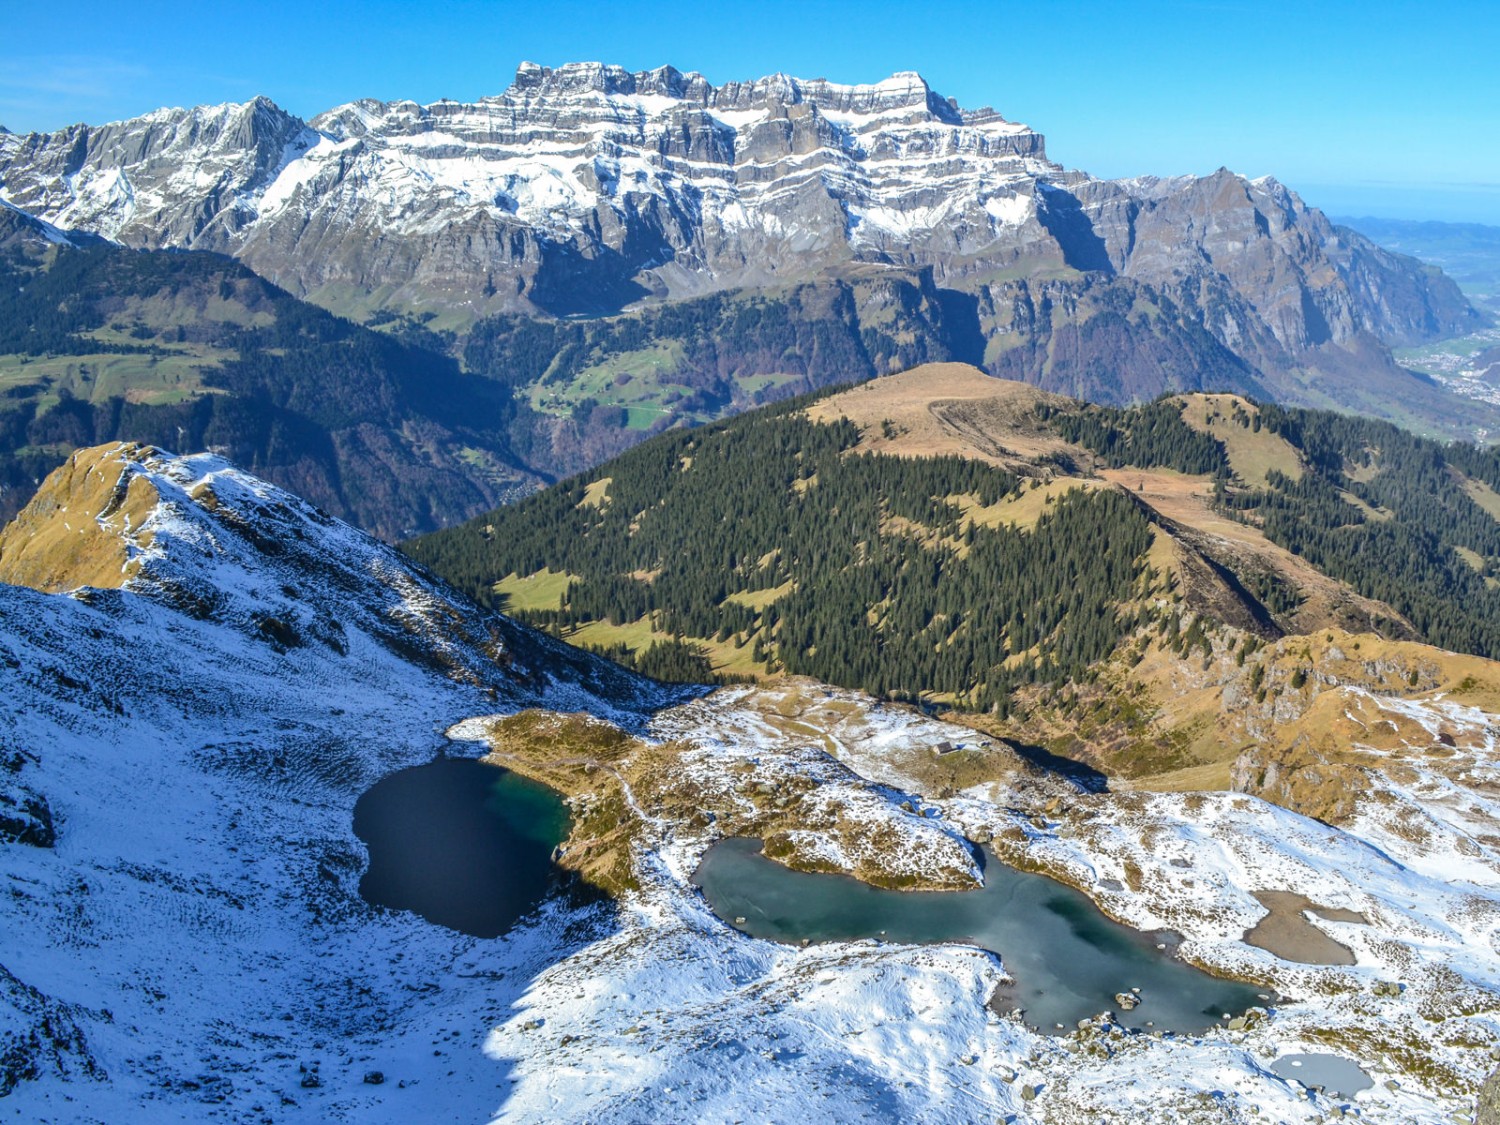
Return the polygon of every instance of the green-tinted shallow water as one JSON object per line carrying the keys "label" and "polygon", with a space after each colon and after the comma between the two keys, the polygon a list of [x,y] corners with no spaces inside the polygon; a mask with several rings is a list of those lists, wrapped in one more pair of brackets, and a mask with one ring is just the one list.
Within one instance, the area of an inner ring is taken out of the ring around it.
{"label": "green-tinted shallow water", "polygon": [[[1016,984],[1011,1005],[1024,1009],[1027,1023],[1048,1030],[1112,1010],[1125,1025],[1177,1031],[1196,1031],[1262,1002],[1254,987],[1213,977],[1157,948],[1158,939],[1107,919],[1086,896],[1051,879],[1010,868],[986,852],[985,887],[969,892],[906,892],[879,889],[845,876],[795,872],[761,855],[759,840],[739,838],[721,841],[707,851],[694,877],[716,914],[753,936],[788,942],[868,939],[917,944],[957,942],[975,945],[998,954]],[[1142,1004],[1131,1012],[1120,1011],[1114,995],[1139,987]]]}
{"label": "green-tinted shallow water", "polygon": [[388,775],[362,795],[354,809],[354,831],[367,845],[371,863],[359,886],[362,898],[375,905],[413,911],[427,920],[478,937],[497,937],[541,902],[557,884],[560,871],[551,859],[554,848],[566,838],[570,827],[566,806],[555,791],[507,770],[466,759],[443,759]]}

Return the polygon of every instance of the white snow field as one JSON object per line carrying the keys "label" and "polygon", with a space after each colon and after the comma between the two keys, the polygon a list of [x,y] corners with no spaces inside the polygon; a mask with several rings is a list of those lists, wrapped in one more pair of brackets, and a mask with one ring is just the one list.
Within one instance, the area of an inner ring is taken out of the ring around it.
{"label": "white snow field", "polygon": [[[1342,832],[1241,794],[1085,794],[1033,770],[943,799],[922,794],[898,765],[904,753],[974,736],[908,710],[811,683],[670,693],[477,609],[386,547],[210,456],[183,458],[123,447],[90,471],[146,476],[161,497],[143,524],[84,514],[130,544],[139,568],[122,589],[53,594],[0,585],[0,810],[49,810],[55,843],[0,843],[0,1120],[51,1122],[267,1121],[474,1122],[1313,1122],[1348,1113],[1368,1122],[1449,1123],[1494,1063],[1500,874],[1482,837],[1492,809],[1493,738],[1427,843],[1417,843],[1374,814]],[[964,838],[1023,839],[1029,861],[1064,875],[1122,921],[1177,930],[1195,963],[1257,979],[1288,998],[1251,1026],[1192,1035],[1135,1035],[1107,1026],[1043,1036],[985,1006],[1006,973],[1000,959],[968,946],[894,947],[869,942],[790,947],[744,937],[715,917],[688,878],[714,835],[648,817],[635,860],[641,887],[609,907],[551,904],[498,940],[473,939],[358,899],[364,849],[350,828],[354,800],[380,776],[443,752],[481,754],[482,718],[528,707],[590,712],[652,740],[685,739],[684,770],[706,786],[749,764],[771,781],[796,775],[847,820],[897,828],[899,869],[972,863]],[[1252,890],[1299,890],[1322,905],[1362,911],[1371,924],[1312,921],[1356,954],[1355,966],[1292,965],[1240,940],[1263,913]],[[1352,1099],[1311,1093],[1269,1071],[1284,1053],[1342,1051],[1376,1080]],[[1491,717],[1447,704],[1388,704],[1487,732]],[[1394,803],[1425,800],[1421,770],[1392,789]]]}

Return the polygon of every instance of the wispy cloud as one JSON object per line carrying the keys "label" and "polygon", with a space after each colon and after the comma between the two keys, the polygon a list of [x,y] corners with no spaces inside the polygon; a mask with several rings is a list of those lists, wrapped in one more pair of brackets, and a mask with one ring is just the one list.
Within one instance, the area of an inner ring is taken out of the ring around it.
{"label": "wispy cloud", "polygon": [[9,58],[0,67],[0,121],[14,128],[53,128],[70,121],[109,115],[151,76],[146,67],[111,58],[82,55],[47,55]]}
{"label": "wispy cloud", "polygon": [[123,63],[113,59],[78,56],[51,56],[45,57],[12,59],[6,71],[0,71],[0,88],[45,94],[57,94],[69,97],[108,97],[119,93],[123,87],[147,75],[149,71],[144,67]]}

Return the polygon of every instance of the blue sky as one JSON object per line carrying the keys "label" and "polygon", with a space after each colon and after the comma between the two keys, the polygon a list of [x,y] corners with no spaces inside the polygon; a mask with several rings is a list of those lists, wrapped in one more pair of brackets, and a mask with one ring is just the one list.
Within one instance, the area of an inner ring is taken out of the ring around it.
{"label": "blue sky", "polygon": [[1301,0],[1163,0],[1024,3],[748,0],[740,4],[532,2],[268,2],[250,5],[96,3],[74,0],[62,22],[50,6],[18,2],[6,12],[0,52],[0,123],[19,131],[127,117],[160,106],[241,100],[260,92],[303,116],[360,96],[469,99],[503,90],[523,58],[549,65],[588,58],[645,70],[668,62],[719,82],[779,71],[851,82],[874,81],[898,70],[920,70],[939,91],[967,105],[989,105],[1044,132],[1053,158],[1100,175],[1205,172],[1222,165],[1251,175],[1274,174],[1332,213],[1500,222],[1500,4],[1453,0]]}

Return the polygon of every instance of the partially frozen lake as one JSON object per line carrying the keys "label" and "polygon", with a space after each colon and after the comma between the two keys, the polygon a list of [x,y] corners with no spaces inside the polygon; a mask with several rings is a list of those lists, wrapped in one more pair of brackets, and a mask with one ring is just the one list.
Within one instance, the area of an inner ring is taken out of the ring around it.
{"label": "partially frozen lake", "polygon": [[1295,1080],[1308,1087],[1319,1087],[1339,1097],[1353,1097],[1357,1092],[1373,1087],[1373,1080],[1354,1062],[1341,1056],[1325,1053],[1289,1054],[1275,1061],[1270,1069],[1281,1077]]}
{"label": "partially frozen lake", "polygon": [[[762,856],[760,840],[733,837],[712,846],[693,877],[717,915],[752,936],[786,942],[876,939],[896,943],[926,944],[952,942],[972,944],[998,954],[1016,985],[999,1006],[1023,1008],[1027,1022],[1046,1031],[1112,1010],[1123,1025],[1177,1031],[1198,1031],[1263,1002],[1255,987],[1214,977],[1172,956],[1170,942],[1111,921],[1083,894],[1051,879],[1010,868],[986,852],[984,888],[965,892],[913,892],[879,889],[847,876],[797,872]],[[1123,992],[1139,998],[1139,1006],[1127,1011],[1115,997]]]}

